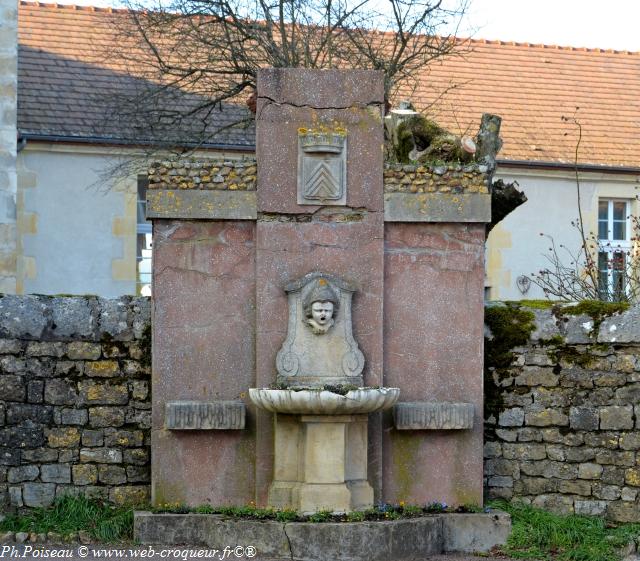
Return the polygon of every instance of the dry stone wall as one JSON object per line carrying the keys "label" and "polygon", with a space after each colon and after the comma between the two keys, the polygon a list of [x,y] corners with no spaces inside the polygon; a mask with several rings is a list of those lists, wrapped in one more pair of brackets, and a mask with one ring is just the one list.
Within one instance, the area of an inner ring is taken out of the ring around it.
{"label": "dry stone wall", "polygon": [[[166,160],[155,162],[148,169],[149,189],[186,190],[211,190],[256,191],[257,164],[255,159],[249,158],[238,160],[210,159],[199,158],[181,159],[175,160]],[[384,188],[386,193],[400,192],[409,193],[488,193],[487,180],[487,166],[481,164],[439,163],[441,164],[422,165],[386,164],[384,172]]]}
{"label": "dry stone wall", "polygon": [[[617,521],[640,521],[640,307],[608,317],[559,311],[520,308],[512,305],[496,312],[487,311],[487,319],[494,318],[495,333],[490,334],[486,342],[487,357],[485,387],[486,416],[485,465],[486,494],[490,498],[517,498],[554,511],[604,516]],[[507,351],[502,350],[497,339],[519,338],[524,332],[526,341]]]}
{"label": "dry stone wall", "polygon": [[417,193],[488,193],[487,178],[488,166],[475,163],[466,164],[454,163],[440,163],[442,164],[423,165],[387,164],[384,171],[384,189],[386,193],[398,192]]}
{"label": "dry stone wall", "polygon": [[0,510],[47,506],[58,495],[74,492],[105,498],[117,503],[148,501],[149,467],[150,389],[150,304],[148,299],[125,297],[113,301],[94,297],[7,296],[0,297]]}
{"label": "dry stone wall", "polygon": [[149,184],[149,189],[183,189],[206,190],[255,191],[257,174],[256,160],[251,158],[239,160],[209,159],[181,159],[175,160],[166,160],[153,163],[148,170]]}
{"label": "dry stone wall", "polygon": [[[59,494],[80,492],[121,503],[144,501],[149,497],[150,361],[150,300],[126,297],[115,300],[86,297],[0,296],[0,511],[47,505]],[[487,330],[485,396],[486,407],[485,484],[487,498],[517,498],[554,511],[601,515],[620,521],[640,521],[640,306],[610,318],[509,305],[502,317],[511,328]],[[496,353],[496,340],[503,343]]]}

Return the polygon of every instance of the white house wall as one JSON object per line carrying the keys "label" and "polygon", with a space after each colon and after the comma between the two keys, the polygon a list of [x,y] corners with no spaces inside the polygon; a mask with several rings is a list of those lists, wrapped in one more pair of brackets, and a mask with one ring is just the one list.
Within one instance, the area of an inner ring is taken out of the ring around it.
{"label": "white house wall", "polygon": [[[566,264],[571,260],[568,254],[558,246],[563,245],[576,252],[580,246],[580,234],[570,223],[578,218],[578,203],[575,174],[571,171],[527,170],[512,168],[500,168],[495,177],[510,181],[516,180],[528,198],[527,202],[505,218],[501,223],[492,230],[487,243],[487,281],[489,298],[503,300],[536,299],[545,297],[542,290],[532,283],[528,291],[523,294],[515,283],[520,275],[529,276],[550,264],[545,256],[549,255],[550,240],[547,236],[552,237]],[[592,173],[580,173],[581,203],[586,232],[597,232],[597,204],[599,198],[619,198],[634,200],[638,193],[639,177],[631,175]],[[638,214],[637,201],[631,207],[633,213]]]}
{"label": "white house wall", "polygon": [[[97,170],[105,168],[111,157],[75,146],[62,148],[30,143],[18,156],[19,195],[18,209],[21,237],[22,266],[17,273],[23,278],[24,293],[57,294],[94,294],[109,297],[135,293],[135,207],[136,187],[135,178],[118,184],[99,185]],[[127,255],[131,261],[128,267],[117,266]]]}
{"label": "white house wall", "polygon": [[[17,230],[17,292],[48,294],[94,294],[109,297],[136,293],[136,177],[110,184],[100,183],[98,170],[104,170],[114,158],[113,150],[92,146],[29,142],[18,156]],[[570,171],[526,170],[502,167],[496,176],[507,181],[516,180],[527,195],[528,201],[492,230],[487,243],[487,284],[489,299],[543,298],[543,292],[533,283],[524,295],[515,283],[520,275],[528,276],[549,264],[544,256],[549,254],[550,240],[547,236],[552,236],[557,246],[564,245],[576,251],[580,244],[578,231],[570,225],[578,216],[575,175]],[[640,178],[636,176],[589,173],[581,175],[582,208],[587,231],[597,231],[597,202],[599,197],[635,199]],[[238,158],[239,154],[217,154]],[[635,202],[631,212],[639,213]]]}
{"label": "white house wall", "polygon": [[[127,157],[141,155],[133,150],[76,144],[29,142],[18,155],[18,192],[17,196],[18,236],[18,258],[17,263],[18,293],[57,294],[92,294],[110,297],[136,293],[136,277],[137,173],[125,179],[103,181],[101,172]],[[206,152],[208,157],[240,158],[243,154]]]}
{"label": "white house wall", "polygon": [[0,0],[0,292],[15,293],[17,285],[16,273],[17,247],[16,242],[17,232],[15,198],[17,185],[16,176],[16,144],[17,130],[16,126],[17,98],[17,61],[18,57],[17,44],[17,2],[13,0]]}

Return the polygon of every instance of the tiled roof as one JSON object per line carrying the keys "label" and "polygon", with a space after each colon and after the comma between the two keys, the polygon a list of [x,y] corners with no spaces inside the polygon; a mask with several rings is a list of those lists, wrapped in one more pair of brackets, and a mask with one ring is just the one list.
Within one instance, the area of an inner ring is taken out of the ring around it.
{"label": "tiled roof", "polygon": [[434,102],[434,92],[444,92],[429,111],[435,120],[458,134],[468,129],[473,135],[477,130],[481,114],[486,112],[498,114],[503,117],[501,133],[505,143],[499,155],[501,159],[551,162],[574,163],[579,130],[574,121],[580,122],[582,130],[579,152],[579,162],[612,166],[640,167],[640,52],[629,52],[474,40],[470,42],[468,52],[436,62],[421,82],[415,97],[419,108]]}
{"label": "tiled roof", "polygon": [[[459,54],[433,63],[410,95],[415,105],[452,132],[476,134],[481,113],[490,112],[503,116],[502,134],[504,145],[499,158],[507,160],[570,163],[574,161],[578,130],[572,118],[583,126],[578,160],[582,163],[610,166],[640,167],[640,53],[625,52],[475,40],[464,42]],[[114,36],[110,19],[119,15],[117,10],[21,2],[19,13],[19,92],[18,125],[22,133],[88,138],[97,136],[124,141],[141,140],[134,130],[111,114],[111,119],[105,119],[105,109],[99,100],[115,92],[137,87],[136,81],[123,74],[120,63],[107,55]],[[228,131],[215,140],[221,144],[253,146],[253,129]],[[227,107],[216,116],[217,124],[235,121],[245,108]],[[398,97],[409,97],[405,90]]]}
{"label": "tiled roof", "polygon": [[[114,110],[114,96],[147,88],[150,82],[132,77],[125,64],[112,54],[114,40],[124,40],[115,30],[124,26],[114,25],[114,18],[126,17],[126,11],[41,3],[21,2],[19,8],[18,107],[18,127],[21,134],[36,136],[60,136],[78,139],[102,139],[134,144],[153,140],[142,135],[127,117]],[[217,144],[253,147],[254,134],[251,128],[225,129],[215,140]],[[247,114],[246,106],[226,104],[222,111],[215,111],[215,127],[222,128],[236,122]],[[180,104],[198,104],[197,96],[180,93]],[[196,116],[186,126],[199,130],[203,123]],[[173,131],[169,123],[165,129],[156,133],[156,138],[164,138]],[[148,135],[149,131],[145,129],[143,134]]]}

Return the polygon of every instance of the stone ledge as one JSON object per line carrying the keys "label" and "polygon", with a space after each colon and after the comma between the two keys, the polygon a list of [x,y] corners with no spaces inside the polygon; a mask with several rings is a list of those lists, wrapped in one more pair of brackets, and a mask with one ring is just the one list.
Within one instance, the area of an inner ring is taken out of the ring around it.
{"label": "stone ledge", "polygon": [[491,195],[483,193],[463,193],[459,194],[447,193],[384,193],[384,213],[385,221],[392,222],[450,222],[487,223],[491,221]]}
{"label": "stone ledge", "polygon": [[397,430],[464,430],[473,428],[474,412],[474,404],[466,403],[409,402],[395,404],[393,411],[394,422]]}
{"label": "stone ledge", "polygon": [[246,407],[242,401],[218,401],[210,402],[188,401],[175,401],[166,403],[165,408],[165,429],[174,430],[240,430],[245,428]]}
{"label": "stone ledge", "polygon": [[147,219],[180,219],[245,220],[257,220],[257,203],[255,191],[226,191],[204,190],[148,190],[147,195]]}
{"label": "stone ledge", "polygon": [[162,544],[166,546],[184,544],[222,549],[227,545],[253,545],[259,558],[303,559],[307,561],[324,561],[331,559],[346,561],[393,561],[411,560],[448,552],[485,552],[497,545],[504,544],[510,532],[511,522],[508,514],[498,511],[488,513],[442,514],[390,521],[343,523],[305,523],[230,519],[219,515],[195,514],[153,514],[149,512],[135,512],[134,517],[134,539],[141,544]]}

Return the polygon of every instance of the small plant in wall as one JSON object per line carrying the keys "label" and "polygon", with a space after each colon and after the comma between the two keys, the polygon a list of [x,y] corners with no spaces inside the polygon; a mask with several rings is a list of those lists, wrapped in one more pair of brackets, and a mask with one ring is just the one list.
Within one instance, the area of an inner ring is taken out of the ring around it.
{"label": "small plant in wall", "polygon": [[562,117],[563,121],[572,124],[577,128],[578,136],[575,149],[574,164],[578,217],[570,225],[578,232],[579,242],[577,249],[573,249],[564,244],[557,244],[552,236],[542,233],[549,241],[548,252],[545,256],[550,264],[530,276],[531,281],[542,289],[547,298],[566,302],[590,300],[637,303],[640,299],[640,217],[631,213],[631,201],[623,199],[600,199],[598,203],[597,232],[587,231],[583,215],[579,166],[579,153],[582,136],[582,127],[576,116],[578,108],[572,117]]}
{"label": "small plant in wall", "polygon": [[[543,234],[549,241],[549,253],[545,256],[549,262],[548,266],[531,275],[531,281],[542,289],[546,297],[552,300],[571,302],[587,300],[596,300],[608,302],[624,302],[637,303],[640,299],[640,252],[636,246],[640,238],[640,222],[637,216],[627,215],[627,221],[631,224],[632,234],[629,238],[629,245],[600,239],[592,231],[586,236],[578,249],[574,251],[563,244],[556,244],[553,237]],[[573,227],[580,228],[576,222],[572,222]]]}

